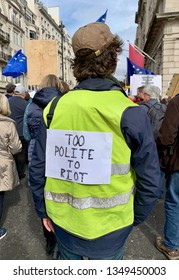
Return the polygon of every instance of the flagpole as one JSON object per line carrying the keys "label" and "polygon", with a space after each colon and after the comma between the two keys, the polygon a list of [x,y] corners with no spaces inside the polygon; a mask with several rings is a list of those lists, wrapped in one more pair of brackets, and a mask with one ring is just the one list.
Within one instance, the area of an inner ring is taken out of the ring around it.
{"label": "flagpole", "polygon": [[146,53],[137,46],[129,42],[129,39],[128,41],[133,47],[137,49],[146,56],[154,62],[156,63],[156,61]]}

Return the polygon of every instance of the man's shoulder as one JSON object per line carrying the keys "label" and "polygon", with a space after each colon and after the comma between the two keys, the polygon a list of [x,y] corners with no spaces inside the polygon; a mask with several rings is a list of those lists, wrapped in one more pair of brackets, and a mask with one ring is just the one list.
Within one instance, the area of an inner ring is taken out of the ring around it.
{"label": "man's shoulder", "polygon": [[137,104],[142,108],[143,111],[148,112],[148,111],[152,105],[151,104],[147,102],[142,101]]}
{"label": "man's shoulder", "polygon": [[122,120],[124,120],[130,123],[141,123],[143,119],[144,121],[146,118],[147,114],[145,110],[143,110],[142,106],[133,106],[129,107],[123,112],[122,116]]}

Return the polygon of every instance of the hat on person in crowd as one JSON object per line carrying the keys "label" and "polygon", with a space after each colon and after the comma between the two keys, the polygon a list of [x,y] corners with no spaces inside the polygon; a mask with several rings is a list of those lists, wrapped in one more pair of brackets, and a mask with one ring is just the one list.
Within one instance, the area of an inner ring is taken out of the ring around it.
{"label": "hat on person in crowd", "polygon": [[25,91],[26,91],[24,87],[20,85],[16,85],[15,90],[14,90],[16,93],[21,94],[25,93]]}
{"label": "hat on person in crowd", "polygon": [[13,93],[14,89],[15,89],[16,85],[12,83],[10,83],[6,85],[6,89],[7,93]]}
{"label": "hat on person in crowd", "polygon": [[91,23],[79,28],[75,33],[72,38],[72,45],[75,55],[79,50],[84,49],[89,49],[93,51],[94,51],[94,56],[98,56],[102,54],[108,47],[112,42],[115,37],[111,32],[109,27],[104,23],[96,22],[92,23]]}

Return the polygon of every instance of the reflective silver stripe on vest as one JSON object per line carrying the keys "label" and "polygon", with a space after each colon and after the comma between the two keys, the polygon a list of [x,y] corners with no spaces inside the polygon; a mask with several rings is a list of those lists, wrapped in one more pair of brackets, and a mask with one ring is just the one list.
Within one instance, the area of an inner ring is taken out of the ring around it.
{"label": "reflective silver stripe on vest", "polygon": [[117,195],[111,198],[97,198],[93,197],[81,198],[75,198],[72,196],[68,194],[62,194],[54,193],[47,191],[46,190],[44,194],[46,200],[50,200],[56,202],[63,203],[67,203],[73,207],[79,209],[98,208],[111,208],[116,206],[119,205],[127,204],[134,189],[134,185],[131,190],[128,193],[124,194]]}
{"label": "reflective silver stripe on vest", "polygon": [[130,164],[112,164],[111,169],[111,175],[121,175],[129,173],[130,169]]}

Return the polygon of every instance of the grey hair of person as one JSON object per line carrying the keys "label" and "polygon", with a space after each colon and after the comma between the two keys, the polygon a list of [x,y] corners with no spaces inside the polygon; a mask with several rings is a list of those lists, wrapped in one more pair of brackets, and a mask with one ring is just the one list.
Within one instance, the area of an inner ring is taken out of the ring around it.
{"label": "grey hair of person", "polygon": [[157,99],[159,102],[160,98],[160,91],[159,87],[152,85],[146,85],[145,87],[144,85],[143,92],[148,95],[149,95],[151,99]]}

